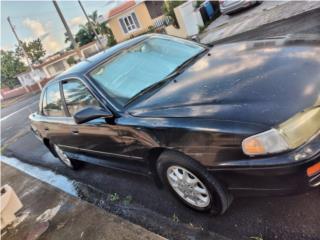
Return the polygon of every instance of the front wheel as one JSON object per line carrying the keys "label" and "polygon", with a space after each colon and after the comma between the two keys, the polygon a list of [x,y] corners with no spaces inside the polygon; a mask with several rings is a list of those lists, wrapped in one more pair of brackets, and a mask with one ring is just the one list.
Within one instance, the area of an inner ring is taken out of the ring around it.
{"label": "front wheel", "polygon": [[78,161],[70,159],[58,145],[54,144],[53,143],[53,148],[56,154],[60,161],[66,165],[68,167],[74,170],[78,169],[79,168],[81,164]]}
{"label": "front wheel", "polygon": [[161,154],[157,163],[157,171],[163,182],[174,194],[179,199],[185,204],[195,210],[205,212],[210,212],[215,215],[223,214],[229,207],[232,201],[232,197],[217,179],[210,175],[204,167],[192,159],[180,153],[168,151]]}

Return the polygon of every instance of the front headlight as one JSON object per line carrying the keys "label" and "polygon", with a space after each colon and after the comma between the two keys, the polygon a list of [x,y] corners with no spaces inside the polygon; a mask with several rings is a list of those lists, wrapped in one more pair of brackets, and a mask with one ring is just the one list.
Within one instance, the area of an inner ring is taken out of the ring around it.
{"label": "front headlight", "polygon": [[242,145],[243,152],[248,155],[251,156],[261,155],[273,153],[277,153],[296,148],[300,146],[309,140],[313,136],[317,134],[320,130],[320,107],[316,107],[307,111],[299,113],[294,116],[277,127],[267,131],[247,138],[243,140]]}

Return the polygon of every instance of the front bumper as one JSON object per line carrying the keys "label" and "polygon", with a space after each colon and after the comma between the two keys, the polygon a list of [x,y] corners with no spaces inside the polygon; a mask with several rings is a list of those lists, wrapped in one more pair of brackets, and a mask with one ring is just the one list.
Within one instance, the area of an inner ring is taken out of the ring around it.
{"label": "front bumper", "polygon": [[216,167],[209,170],[212,174],[226,184],[229,190],[236,195],[246,196],[251,195],[284,195],[301,193],[320,186],[320,171],[309,177],[306,170],[320,161],[320,133],[319,135],[315,137],[305,145],[295,150],[285,153],[269,157],[259,158],[255,158],[247,160],[241,160],[224,163]]}

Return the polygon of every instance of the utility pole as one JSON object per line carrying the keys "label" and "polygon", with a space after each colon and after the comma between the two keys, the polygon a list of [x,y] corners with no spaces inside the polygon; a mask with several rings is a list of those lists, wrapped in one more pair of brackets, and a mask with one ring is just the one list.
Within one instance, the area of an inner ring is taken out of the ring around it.
{"label": "utility pole", "polygon": [[[25,57],[28,65],[30,67],[32,74],[34,71],[34,70],[29,58],[25,49],[22,42],[19,38],[12,23],[9,16],[8,18],[7,16],[7,20],[17,41],[19,46],[20,46]],[[37,81],[36,81],[33,79],[37,84],[41,91],[42,87],[41,84]],[[29,89],[25,87],[25,89],[26,89],[28,93],[29,91]]]}
{"label": "utility pole", "polygon": [[78,0],[78,2],[86,18],[90,28],[91,28],[94,33],[94,35],[96,36],[98,43],[100,51],[101,50],[103,50],[103,46],[101,41],[94,27],[87,14],[81,2],[79,1],[81,0]]}
{"label": "utility pole", "polygon": [[67,23],[56,1],[57,0],[52,0],[53,3],[63,24],[71,41],[73,46],[81,60],[85,58],[84,57],[81,52],[78,46],[78,45],[75,40]]}

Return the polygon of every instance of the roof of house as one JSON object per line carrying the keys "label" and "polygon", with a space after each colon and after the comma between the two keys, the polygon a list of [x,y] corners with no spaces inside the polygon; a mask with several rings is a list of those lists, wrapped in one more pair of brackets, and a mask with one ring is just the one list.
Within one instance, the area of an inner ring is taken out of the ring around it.
{"label": "roof of house", "polygon": [[[46,59],[43,63],[33,66],[36,68],[40,68],[49,64],[60,60],[65,58],[69,56],[77,53],[76,50],[72,50],[68,51],[60,55],[58,55],[55,57],[50,57],[46,62]],[[88,43],[78,48],[80,48],[80,50],[81,50],[87,47],[96,43],[96,41],[94,41],[89,43]]]}
{"label": "roof of house", "polygon": [[126,1],[120,5],[114,8],[109,11],[107,19],[109,19],[113,17],[114,16],[119,14],[136,5],[136,2],[132,0],[127,0],[129,1]]}
{"label": "roof of house", "polygon": [[151,37],[155,37],[159,35],[155,34],[144,34],[144,35],[119,43],[114,46],[109,48],[78,63],[67,70],[61,74],[57,77],[54,79],[59,79],[64,78],[71,75],[76,75],[88,72],[89,70],[103,62],[107,59],[120,51],[124,50],[122,49],[127,49],[131,47],[139,42]]}

